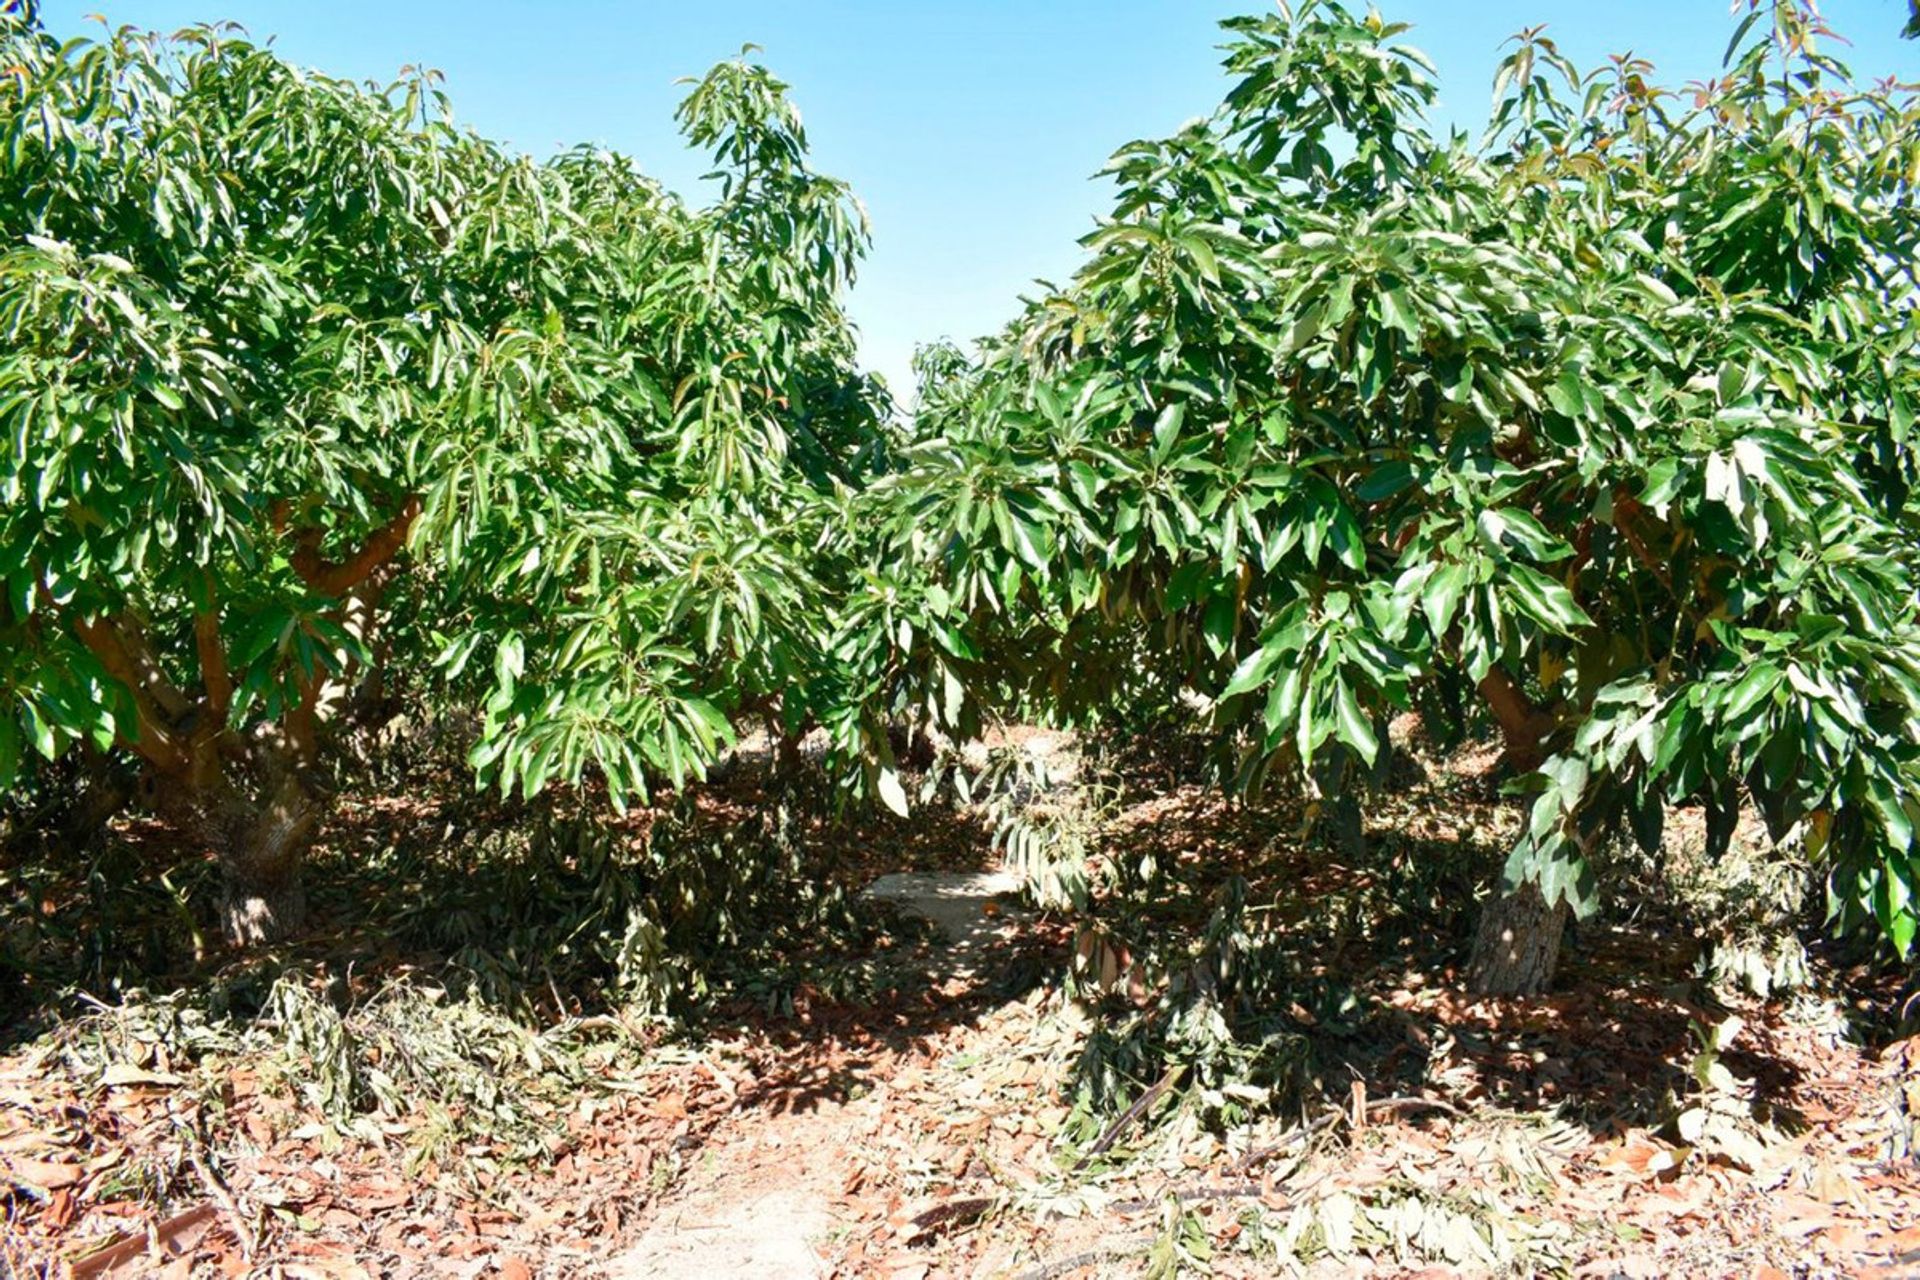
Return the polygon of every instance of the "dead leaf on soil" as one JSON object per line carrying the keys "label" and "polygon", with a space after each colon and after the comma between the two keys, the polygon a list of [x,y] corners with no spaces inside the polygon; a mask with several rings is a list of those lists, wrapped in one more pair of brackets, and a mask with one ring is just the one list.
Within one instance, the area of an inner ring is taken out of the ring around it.
{"label": "dead leaf on soil", "polygon": [[83,1164],[42,1161],[20,1157],[10,1157],[4,1162],[7,1176],[16,1183],[39,1189],[47,1193],[75,1185],[85,1176],[86,1168]]}
{"label": "dead leaf on soil", "polygon": [[100,1083],[109,1087],[149,1086],[166,1087],[176,1086],[184,1083],[183,1077],[169,1072],[157,1072],[148,1070],[127,1062],[116,1062],[106,1067],[100,1078]]}

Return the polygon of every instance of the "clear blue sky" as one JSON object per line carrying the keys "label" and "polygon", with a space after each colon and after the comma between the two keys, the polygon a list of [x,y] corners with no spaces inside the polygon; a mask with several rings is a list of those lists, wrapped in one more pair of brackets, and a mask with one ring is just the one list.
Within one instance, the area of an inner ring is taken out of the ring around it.
{"label": "clear blue sky", "polygon": [[[291,60],[340,75],[387,80],[406,63],[441,68],[459,116],[482,133],[540,156],[584,140],[626,151],[671,186],[693,195],[704,166],[682,149],[670,116],[683,89],[673,82],[757,42],[767,63],[793,85],[822,169],[850,180],[872,213],[877,241],[852,298],[866,362],[908,394],[907,365],[915,343],[945,336],[966,340],[999,328],[1035,277],[1064,278],[1080,258],[1075,241],[1108,206],[1108,190],[1088,180],[1120,143],[1166,133],[1215,106],[1227,86],[1218,69],[1216,18],[1264,8],[1262,0],[744,0],[279,0],[45,0],[45,20],[62,35],[88,30],[85,14],[165,30],[201,20],[236,19]],[[1443,123],[1482,124],[1500,43],[1520,26],[1543,21],[1583,69],[1627,48],[1654,60],[1668,84],[1713,74],[1732,28],[1727,0],[1381,0],[1386,17],[1415,23],[1410,39],[1440,67]],[[1854,45],[1841,53],[1860,75],[1920,80],[1920,42],[1898,40],[1906,0],[1825,0],[1823,13]]]}

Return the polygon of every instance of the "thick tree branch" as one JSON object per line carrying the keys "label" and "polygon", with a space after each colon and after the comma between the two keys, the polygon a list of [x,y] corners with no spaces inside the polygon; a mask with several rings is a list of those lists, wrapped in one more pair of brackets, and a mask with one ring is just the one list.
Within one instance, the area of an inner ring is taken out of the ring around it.
{"label": "thick tree branch", "polygon": [[1646,509],[1636,498],[1622,494],[1615,497],[1615,526],[1637,560],[1664,586],[1671,590],[1672,582],[1667,566],[1654,556],[1632,523],[1635,516]]}
{"label": "thick tree branch", "polygon": [[1569,570],[1570,575],[1577,575],[1592,559],[1592,536],[1596,521],[1590,518],[1581,523],[1572,539],[1575,556]]}
{"label": "thick tree branch", "polygon": [[226,735],[233,690],[224,642],[220,634],[218,601],[212,574],[204,574],[205,600],[194,614],[194,639],[202,686],[202,696],[188,747],[193,781],[196,786],[210,786],[220,772],[222,743]]}
{"label": "thick tree branch", "polygon": [[230,711],[233,689],[224,643],[220,634],[218,601],[212,579],[209,574],[206,583],[206,601],[204,607],[196,612],[194,624],[196,651],[201,673],[206,718],[216,729],[224,727]]}
{"label": "thick tree branch", "polygon": [[1501,728],[1509,761],[1516,768],[1527,772],[1538,767],[1545,755],[1544,743],[1555,726],[1555,716],[1532,702],[1509,673],[1496,665],[1479,683],[1478,688]]}
{"label": "thick tree branch", "polygon": [[[302,673],[297,679],[300,699],[289,707],[284,719],[285,738],[299,766],[308,768],[318,760],[320,725],[337,717],[348,698],[359,663],[349,657],[338,674],[317,671],[310,677]],[[376,628],[378,606],[391,573],[382,566],[349,588],[333,618],[346,632],[370,649]]]}
{"label": "thick tree branch", "polygon": [[179,775],[188,772],[189,760],[168,716],[156,702],[147,673],[143,673],[141,662],[129,649],[121,629],[107,618],[76,618],[72,623],[75,635],[92,652],[109,674],[129,690],[136,708],[137,734],[126,745],[163,773]]}
{"label": "thick tree branch", "polygon": [[309,767],[318,759],[318,730],[323,692],[328,682],[319,672],[312,675],[300,673],[295,678],[300,697],[288,707],[283,720],[286,743],[299,767]]}
{"label": "thick tree branch", "polygon": [[390,561],[404,546],[421,509],[419,496],[408,496],[398,515],[370,535],[360,549],[343,562],[324,560],[319,551],[321,531],[314,529],[303,530],[297,537],[297,545],[289,563],[310,588],[323,595],[338,597],[344,595]]}
{"label": "thick tree branch", "polygon": [[191,710],[192,702],[168,677],[146,638],[144,627],[139,621],[125,615],[104,619],[127,656],[140,688],[170,721],[177,722]]}

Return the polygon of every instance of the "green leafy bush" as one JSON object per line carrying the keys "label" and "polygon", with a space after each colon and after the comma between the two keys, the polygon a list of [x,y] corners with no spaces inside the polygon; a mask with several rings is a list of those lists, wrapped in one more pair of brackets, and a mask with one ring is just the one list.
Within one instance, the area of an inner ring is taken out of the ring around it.
{"label": "green leafy bush", "polygon": [[226,930],[238,940],[280,937],[304,917],[299,858],[335,787],[333,744],[367,712],[384,668],[437,672],[437,696],[480,710],[471,763],[484,781],[521,794],[595,775],[615,805],[698,776],[730,737],[730,718],[774,702],[791,722],[828,721],[846,754],[872,756],[862,735],[878,731],[835,650],[829,599],[858,601],[862,550],[847,499],[889,456],[884,390],[855,370],[842,296],[866,243],[865,217],[844,184],[813,172],[787,87],[747,59],[721,64],[691,90],[678,115],[688,140],[713,152],[723,181],[715,204],[690,208],[619,156],[583,148],[535,163],[460,129],[430,73],[367,87],[298,69],[228,27],[59,42],[25,0],[0,11],[0,394],[0,788],[79,743],[140,759],[175,826],[219,857],[232,884]]}
{"label": "green leafy bush", "polygon": [[[922,434],[897,482],[900,556],[927,566],[967,641],[962,678],[984,695],[1094,721],[1120,707],[1177,709],[1194,692],[1246,788],[1337,751],[1373,761],[1385,712],[1414,704],[1472,708],[1499,728],[1532,801],[1506,880],[1539,893],[1543,929],[1560,903],[1588,913],[1600,892],[1587,853],[1617,830],[1655,847],[1669,807],[1704,803],[1715,856],[1743,802],[1828,872],[1839,922],[1871,920],[1904,952],[1920,924],[1920,627],[1917,623],[1916,289],[1920,109],[1909,90],[1854,83],[1811,5],[1754,2],[1739,19],[1721,78],[1676,94],[1631,58],[1583,74],[1537,28],[1523,34],[1500,69],[1484,137],[1434,137],[1422,120],[1437,91],[1401,26],[1314,1],[1226,23],[1231,89],[1216,113],[1165,139],[1127,144],[1108,166],[1120,194],[1072,282],[1045,292],[971,364],[934,352],[923,365]],[[1489,976],[1493,985],[1538,983],[1545,965]]]}

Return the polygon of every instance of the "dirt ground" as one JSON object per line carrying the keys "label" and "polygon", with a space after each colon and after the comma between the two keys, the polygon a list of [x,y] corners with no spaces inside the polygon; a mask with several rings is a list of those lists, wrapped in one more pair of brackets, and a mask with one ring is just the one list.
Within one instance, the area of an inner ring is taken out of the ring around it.
{"label": "dirt ground", "polygon": [[[1098,1008],[1075,1001],[1058,980],[1077,952],[1070,920],[1007,911],[961,963],[935,938],[906,949],[923,978],[870,998],[841,998],[802,981],[776,999],[717,1008],[695,1039],[609,1025],[550,1028],[513,1044],[538,1056],[565,1042],[582,1066],[539,1102],[527,1142],[432,1143],[431,1125],[466,1134],[448,1115],[371,1113],[346,1127],[325,1121],[301,1073],[277,1073],[221,1051],[184,1057],[198,1024],[161,1026],[156,1004],[104,1003],[88,1054],[56,1036],[19,1040],[0,1063],[0,1163],[8,1183],[5,1273],[18,1276],[549,1277],[1066,1277],[1176,1275],[1920,1276],[1920,1172],[1912,1146],[1920,1105],[1920,1039],[1864,1033],[1897,1022],[1900,982],[1822,970],[1814,987],[1765,1001],[1711,990],[1688,969],[1689,946],[1634,927],[1583,928],[1553,995],[1533,1000],[1470,1001],[1457,980],[1458,944],[1380,912],[1400,840],[1458,840],[1496,822],[1475,791],[1415,796],[1410,810],[1372,816],[1383,862],[1346,868],[1291,837],[1298,816],[1229,806],[1204,787],[1168,784],[1118,816],[1127,852],[1252,870],[1250,899],[1278,936],[1297,928],[1306,970],[1348,995],[1281,1011],[1311,1051],[1312,1068],[1280,1107],[1239,1106],[1233,1084],[1156,1071],[1121,1076],[1130,1109],[1091,1111],[1076,1094]],[[994,860],[981,835],[955,823],[919,844],[883,830],[846,876],[980,869]],[[1287,905],[1306,895],[1326,909],[1305,915]]]}
{"label": "dirt ground", "polygon": [[685,1275],[667,1262],[696,1223],[702,1248],[680,1255],[718,1261],[775,1237],[786,1250],[802,1237],[811,1250],[763,1276],[1046,1277],[1160,1274],[1304,1275],[1893,1276],[1920,1274],[1920,1181],[1911,1158],[1889,1159],[1889,1141],[1920,1109],[1920,1040],[1865,1055],[1822,1029],[1752,1006],[1735,1063],[1741,1116],[1763,1091],[1772,1126],[1695,1140],[1622,1123],[1574,1122],[1541,1100],[1613,1091],[1623,1109],[1684,1057],[1688,1020],[1703,1013],[1658,990],[1623,991],[1604,979],[1612,946],[1598,944],[1594,980],[1540,1003],[1467,1003],[1445,990],[1408,990],[1394,1005],[1410,1029],[1445,1045],[1421,1094],[1375,1097],[1355,1078],[1347,1105],[1213,1137],[1175,1118],[1078,1177],[1067,1108],[1054,1102],[1079,1040],[1075,1012],[1041,991],[924,1035],[907,1054],[826,1060],[872,1081],[857,1098],[765,1106],[712,1132],[698,1172],[647,1209],[638,1249],[611,1265],[608,1275]]}

